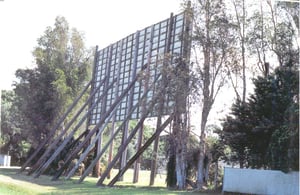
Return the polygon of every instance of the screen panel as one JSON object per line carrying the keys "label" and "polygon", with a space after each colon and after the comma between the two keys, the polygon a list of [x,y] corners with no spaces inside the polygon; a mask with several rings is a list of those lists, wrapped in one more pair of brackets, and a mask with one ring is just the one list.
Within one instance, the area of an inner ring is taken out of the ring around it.
{"label": "screen panel", "polygon": [[[182,38],[184,33],[188,33],[187,28],[188,23],[186,19],[185,13],[180,13],[167,19],[138,31],[96,52],[94,72],[93,73],[93,90],[100,86],[100,90],[96,94],[92,102],[94,104],[103,93],[105,97],[100,101],[92,111],[89,122],[92,125],[98,122],[102,114],[106,112],[114,102],[135,78],[143,66],[147,64],[148,68],[149,79],[148,84],[154,81],[158,74],[160,69],[163,65],[163,58],[167,53],[172,63],[178,57],[185,57],[184,47],[186,39]],[[122,100],[118,107],[114,117],[116,121],[121,121],[125,119],[131,107],[137,103],[140,99],[145,90],[145,82],[135,82],[134,86]],[[166,99],[163,114],[166,115],[170,114],[170,108],[174,103],[170,97]],[[146,102],[149,103],[159,87],[155,82],[148,94]],[[141,105],[131,114],[131,119],[138,119],[141,115]],[[112,88],[111,88],[104,94],[106,87],[115,80]],[[154,111],[149,116],[152,117],[156,116],[158,112]],[[104,83],[100,82],[105,79]]]}

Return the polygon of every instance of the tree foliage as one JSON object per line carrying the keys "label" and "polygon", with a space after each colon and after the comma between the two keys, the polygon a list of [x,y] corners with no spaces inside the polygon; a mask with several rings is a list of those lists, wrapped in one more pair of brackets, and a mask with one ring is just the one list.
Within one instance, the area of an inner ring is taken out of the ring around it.
{"label": "tree foliage", "polygon": [[0,153],[7,154],[11,156],[11,165],[20,166],[24,159],[28,150],[28,144],[26,141],[26,134],[21,134],[21,130],[19,127],[20,120],[16,120],[20,118],[17,111],[18,109],[14,104],[15,99],[15,95],[13,91],[9,90],[1,90],[1,124]]}
{"label": "tree foliage", "polygon": [[274,169],[286,171],[291,170],[298,170],[299,148],[299,142],[298,138],[299,134],[299,123],[298,125],[299,111],[298,109],[299,105],[299,75],[297,62],[290,61],[290,63],[284,66],[278,67],[275,72],[267,77],[259,77],[254,80],[255,89],[253,94],[249,98],[247,102],[243,104],[238,101],[232,106],[231,115],[227,116],[223,124],[223,132],[220,133],[224,143],[230,146],[235,156],[230,160],[239,162],[241,167],[245,166],[255,168],[261,168]]}
{"label": "tree foliage", "polygon": [[216,1],[206,0],[199,0],[194,3],[193,9],[194,31],[193,42],[192,46],[195,59],[194,67],[190,69],[195,70],[198,80],[198,93],[200,98],[201,110],[201,122],[199,130],[200,130],[200,150],[198,169],[197,186],[200,190],[204,183],[204,173],[205,143],[205,130],[207,121],[208,121],[210,112],[222,87],[225,85],[227,76],[228,67],[225,65],[230,62],[234,41],[235,43],[231,24],[226,11],[226,4],[221,0]]}
{"label": "tree foliage", "polygon": [[26,133],[28,136],[28,140],[35,148],[41,141],[47,137],[49,130],[59,115],[63,112],[66,107],[78,93],[84,85],[88,77],[89,55],[84,45],[83,35],[74,28],[70,31],[68,23],[64,17],[57,17],[55,21],[54,27],[47,27],[43,35],[38,40],[38,46],[34,49],[33,53],[36,63],[36,67],[29,69],[20,69],[16,71],[16,76],[19,80],[15,83],[16,105],[21,115],[24,119],[19,125],[22,130],[22,134]]}

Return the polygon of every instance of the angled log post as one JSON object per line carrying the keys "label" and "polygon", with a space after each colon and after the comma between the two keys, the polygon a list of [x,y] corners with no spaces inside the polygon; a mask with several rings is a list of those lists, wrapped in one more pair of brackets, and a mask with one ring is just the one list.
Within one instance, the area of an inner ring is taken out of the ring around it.
{"label": "angled log post", "polygon": [[[66,179],[68,179],[72,176],[73,176],[75,172],[79,166],[87,156],[94,146],[99,140],[99,138],[104,130],[107,126],[112,117],[114,116],[116,111],[117,111],[117,105],[114,110],[110,113],[108,117],[105,121],[105,123],[101,126],[99,128],[98,132],[97,132],[95,137],[91,140],[90,144],[82,154],[76,164],[70,171],[67,175]],[[52,180],[58,179],[57,176],[54,176]],[[101,148],[100,150],[97,154],[101,152]]]}
{"label": "angled log post", "polygon": [[[86,119],[87,119],[88,116],[96,106],[101,99],[102,101],[103,95],[101,95],[96,101],[93,105],[86,113],[74,128],[64,140],[62,144],[58,147],[48,160],[36,171],[35,172],[35,178],[39,177],[48,167],[63,149],[65,146],[71,139],[75,133]],[[110,85],[110,87],[113,86],[113,81]]]}
{"label": "angled log post", "polygon": [[136,126],[131,132],[125,141],[120,147],[116,155],[112,161],[108,166],[105,171],[101,176],[97,183],[98,186],[102,184],[104,180],[107,176],[109,172],[113,167],[117,161],[121,156],[124,151],[136,133],[138,129],[139,129],[143,122],[146,118],[148,115],[148,114],[144,116],[143,116]]}
{"label": "angled log post", "polygon": [[[32,174],[35,171],[41,167],[44,162],[45,162],[48,157],[49,153],[55,148],[57,147],[59,142],[61,139],[66,133],[76,120],[80,115],[85,108],[91,101],[93,96],[90,96],[87,101],[86,101],[84,105],[81,106],[81,107],[74,116],[71,120],[66,126],[66,127],[54,141],[50,145],[44,153],[34,165],[31,171],[28,172],[28,175]],[[101,89],[100,88],[100,86],[98,86],[97,90]],[[95,95],[96,92],[95,92],[91,95]],[[104,81],[103,79],[102,84]]]}
{"label": "angled log post", "polygon": [[[93,72],[91,82],[91,88],[90,92],[89,97],[94,97],[93,92],[98,91],[96,87],[96,76],[95,74],[97,70],[97,65],[99,61],[99,54],[98,45],[96,45],[95,50],[93,65]],[[89,125],[90,125],[91,117],[90,115],[87,119],[86,125],[86,129],[88,129]],[[92,101],[91,101],[88,107],[88,110],[92,105]],[[102,81],[99,82],[102,83]],[[101,83],[100,85],[102,85]],[[103,81],[104,83],[104,80]]]}
{"label": "angled log post", "polygon": [[55,134],[57,130],[61,125],[66,118],[72,110],[77,104],[82,97],[87,91],[91,84],[91,81],[89,81],[89,82],[82,91],[79,95],[74,101],[67,109],[65,113],[61,116],[59,120],[50,131],[48,138],[44,139],[42,143],[40,143],[38,147],[34,152],[26,161],[22,166],[18,172],[19,173],[23,172],[26,168],[37,155],[45,145],[51,141],[54,137]]}
{"label": "angled log post", "polygon": [[[90,172],[91,174],[91,172],[93,168],[109,146],[112,141],[120,131],[123,127],[125,125],[125,121],[115,130],[113,136],[112,134],[110,138],[107,142],[106,145],[102,148],[101,152],[97,155],[95,159],[93,159],[93,160],[89,166],[85,171],[78,181],[78,183],[81,183]],[[71,174],[69,178],[69,175],[65,178],[68,179],[71,177]]]}
{"label": "angled log post", "polygon": [[[85,114],[74,128],[70,133],[68,137],[64,140],[63,144],[62,144],[57,148],[55,152],[45,164],[48,163],[47,165],[43,165],[45,166],[49,166],[49,162],[51,163],[55,158],[64,148],[68,141],[69,140],[73,137],[74,134],[88,117],[90,114],[98,104],[103,98],[104,94],[108,93],[107,92],[113,85],[116,80],[115,78],[113,81],[100,97],[96,100],[88,110],[86,114]],[[90,137],[89,135],[92,132],[88,131],[86,137],[84,141],[84,145],[80,144],[80,148],[78,152],[85,147],[91,136]],[[52,180],[55,180],[56,176],[58,178],[63,172],[66,166],[62,166],[61,169],[58,170],[56,174]],[[65,159],[64,163],[67,164],[68,164]],[[100,85],[99,88],[96,89],[100,89]],[[87,139],[88,136],[89,136],[89,138]],[[76,149],[77,150],[78,146]],[[96,91],[95,92],[96,94]]]}
{"label": "angled log post", "polygon": [[145,119],[146,119],[153,109],[154,105],[155,105],[158,98],[159,97],[155,97],[151,103],[150,104],[148,109],[143,115],[135,127],[131,132],[126,140],[120,147],[116,155],[112,161],[108,166],[105,171],[101,176],[97,183],[98,186],[102,185],[103,182],[105,178],[109,172],[115,164],[120,157],[122,153],[123,153],[125,149],[128,145],[129,143],[137,132],[143,123]]}
{"label": "angled log post", "polygon": [[[79,110],[78,110],[76,114],[66,126],[66,127],[63,132],[61,132],[59,136],[55,139],[55,141],[51,143],[51,144],[40,158],[36,164],[34,165],[35,169],[31,170],[33,171],[31,172],[36,171],[41,168],[41,167],[48,157],[49,153],[56,147],[58,147],[58,144],[60,140],[66,133],[73,124],[77,118],[78,118],[81,113],[89,103],[92,100],[93,96],[90,96],[87,101],[86,101],[84,105],[83,104]],[[100,86],[98,86],[97,89],[98,91],[100,88]],[[92,94],[95,95],[96,91]],[[99,99],[100,102],[101,98],[101,96]],[[102,83],[105,81],[103,80],[101,83]],[[84,117],[86,117],[85,115]]]}
{"label": "angled log post", "polygon": [[[133,106],[131,110],[128,114],[126,118],[113,134],[112,134],[110,138],[107,142],[105,146],[104,146],[102,150],[85,171],[84,173],[79,180],[78,183],[81,183],[87,175],[91,172],[93,167],[94,167],[96,163],[104,153],[110,145],[113,140],[120,131],[125,125],[126,121],[130,120],[131,116],[132,113],[141,105],[143,100],[147,97],[149,90],[147,92],[146,90],[138,102]],[[160,78],[160,74],[156,77],[155,81],[156,81]],[[152,86],[154,84],[153,82]],[[110,172],[109,170],[109,172],[108,175]],[[68,179],[70,178],[65,178]]]}
{"label": "angled log post", "polygon": [[118,180],[119,177],[124,174],[129,167],[131,167],[131,166],[136,160],[151,144],[160,134],[167,126],[168,125],[170,124],[173,119],[174,114],[173,116],[173,114],[169,116],[169,117],[156,131],[145,143],[135,155],[131,158],[123,169],[119,171],[117,175],[112,179],[108,185],[108,186],[112,187]]}
{"label": "angled log post", "polygon": [[[126,96],[129,91],[134,85],[137,80],[137,78],[135,78],[122,93],[115,101],[108,110],[103,117],[88,135],[87,135],[85,140],[73,151],[66,157],[65,162],[65,163],[58,172],[58,173],[56,174],[61,175],[63,171],[71,161],[74,157],[90,139],[97,131],[101,125],[105,122],[106,119],[110,114],[120,103],[122,99]],[[94,105],[93,108],[90,110],[89,110],[87,114],[90,114],[90,111],[94,109]],[[95,107],[98,102],[94,103]],[[116,81],[116,79],[113,80]],[[114,83],[113,81],[112,85]]]}

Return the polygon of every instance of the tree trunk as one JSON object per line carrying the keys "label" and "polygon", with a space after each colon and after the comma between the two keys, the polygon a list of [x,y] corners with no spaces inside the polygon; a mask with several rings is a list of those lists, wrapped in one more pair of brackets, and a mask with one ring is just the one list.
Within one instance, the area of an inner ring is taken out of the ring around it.
{"label": "tree trunk", "polygon": [[[95,159],[98,154],[99,153],[100,153],[102,146],[102,133],[101,133],[96,143],[96,149],[94,153],[94,157]],[[101,176],[100,169],[101,165],[101,161],[99,160],[98,160],[94,168],[92,176],[97,178]]]}
{"label": "tree trunk", "polygon": [[215,167],[214,178],[214,189],[216,190],[218,186],[218,159],[215,163]]}
{"label": "tree trunk", "polygon": [[205,174],[204,172],[204,168],[205,150],[205,129],[209,112],[208,105],[208,103],[205,104],[205,101],[204,103],[202,115],[201,126],[200,144],[199,150],[200,149],[198,164],[198,168],[197,173],[198,173],[197,178],[197,189],[201,189],[203,187]]}
{"label": "tree trunk", "polygon": [[200,151],[198,163],[197,178],[197,189],[201,189],[203,187],[204,181],[204,158],[205,154],[204,153],[205,147],[203,142],[204,142],[203,138],[200,142]]}
{"label": "tree trunk", "polygon": [[209,176],[209,170],[210,164],[210,160],[206,155],[205,157],[204,165],[205,167],[205,181],[203,181],[207,184],[208,184]]}
{"label": "tree trunk", "polygon": [[186,152],[186,141],[187,137],[186,133],[186,129],[184,125],[184,120],[182,114],[177,113],[174,118],[174,130],[176,134],[175,136],[176,144],[176,169],[177,187],[180,191],[181,190],[185,189],[186,185],[186,160],[185,156]]}
{"label": "tree trunk", "polygon": [[186,186],[186,171],[185,169],[186,165],[184,155],[181,151],[181,153],[176,155],[176,173],[178,189],[180,190],[184,190]]}

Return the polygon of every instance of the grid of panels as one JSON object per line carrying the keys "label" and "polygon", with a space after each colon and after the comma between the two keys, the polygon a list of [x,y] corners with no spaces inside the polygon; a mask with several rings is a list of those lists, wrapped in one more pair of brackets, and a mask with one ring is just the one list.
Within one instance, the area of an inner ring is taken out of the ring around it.
{"label": "grid of panels", "polygon": [[[96,124],[99,120],[101,116],[101,113],[105,113],[114,102],[119,95],[124,91],[142,68],[143,65],[147,64],[149,68],[150,82],[154,80],[159,72],[160,67],[164,65],[162,59],[165,53],[170,53],[173,61],[177,56],[182,56],[183,52],[183,39],[181,38],[186,28],[185,29],[186,22],[184,13],[181,13],[146,28],[128,36],[121,40],[103,49],[96,52],[94,75],[94,82],[93,87],[95,88],[101,84],[101,82],[104,78],[108,78],[100,88],[99,93],[96,94],[93,100],[94,103],[104,92],[106,87],[116,78],[116,81],[111,89],[109,89],[103,100],[98,103],[95,109],[93,109],[90,119],[90,124]],[[132,90],[130,90],[127,96],[123,98],[115,116],[115,121],[120,121],[125,119],[132,105],[135,105],[139,100],[144,92],[145,88],[141,82],[136,82]],[[169,114],[169,108],[173,105],[173,101],[169,98],[165,103],[165,107],[164,114]],[[137,108],[131,116],[132,119],[138,119],[141,114],[141,108]],[[155,93],[155,83],[154,88],[148,93],[147,100],[149,102]],[[156,116],[155,110],[150,116]]]}

